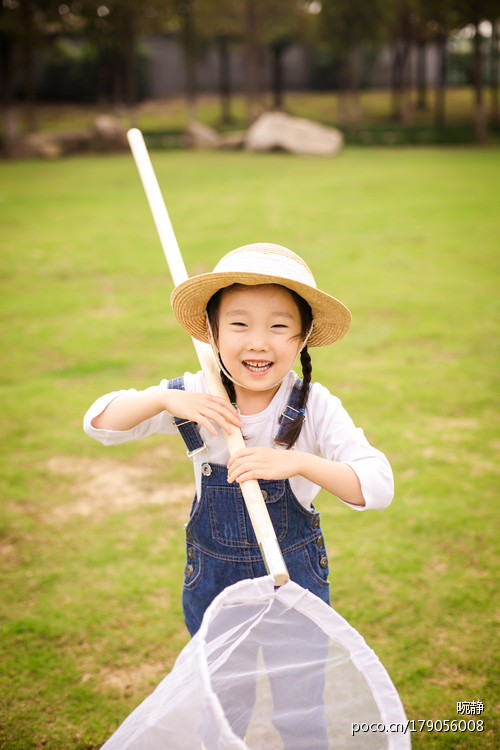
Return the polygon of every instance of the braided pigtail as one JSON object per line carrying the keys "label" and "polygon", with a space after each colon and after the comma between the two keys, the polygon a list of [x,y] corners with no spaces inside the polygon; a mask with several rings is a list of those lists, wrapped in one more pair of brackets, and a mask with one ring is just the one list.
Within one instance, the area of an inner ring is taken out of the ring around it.
{"label": "braided pigtail", "polygon": [[220,376],[230,401],[234,406],[236,403],[236,395],[234,385],[232,381],[227,377],[225,373],[221,369]]}
{"label": "braided pigtail", "polygon": [[[207,312],[211,328],[216,342],[218,338],[218,329],[219,331],[218,321],[220,305],[223,290],[218,290],[209,301],[207,305]],[[221,380],[231,403],[236,404],[236,395],[233,382],[228,378],[221,368],[220,373]]]}
{"label": "braided pigtail", "polygon": [[288,424],[282,437],[276,440],[277,444],[285,446],[287,450],[292,449],[299,437],[305,418],[305,413],[300,410],[305,410],[309,394],[312,372],[312,363],[306,345],[301,352],[300,356],[303,375],[303,381],[300,393],[300,399],[297,408],[299,412],[294,420]]}

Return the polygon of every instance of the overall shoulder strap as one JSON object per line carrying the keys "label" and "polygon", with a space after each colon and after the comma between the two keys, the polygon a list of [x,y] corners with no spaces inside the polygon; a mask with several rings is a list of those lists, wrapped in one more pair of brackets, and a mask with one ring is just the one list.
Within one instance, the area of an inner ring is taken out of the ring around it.
{"label": "overall shoulder strap", "polygon": [[300,402],[301,390],[303,381],[299,378],[294,385],[291,391],[289,399],[280,416],[279,421],[280,426],[276,435],[275,440],[280,439],[283,435],[286,429],[286,425],[295,420],[299,413],[298,406]]}
{"label": "overall shoulder strap", "polygon": [[[181,418],[173,417],[173,422],[177,427],[181,436],[186,444],[188,457],[192,458],[195,453],[206,448],[206,447],[196,427],[196,423],[188,420],[184,420]],[[185,389],[184,377],[180,377],[168,381],[168,389],[186,390]]]}

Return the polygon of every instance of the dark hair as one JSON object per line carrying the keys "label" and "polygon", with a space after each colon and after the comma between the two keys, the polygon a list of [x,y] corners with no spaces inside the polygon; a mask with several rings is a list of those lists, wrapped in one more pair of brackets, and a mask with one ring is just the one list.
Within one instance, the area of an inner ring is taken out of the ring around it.
{"label": "dark hair", "polygon": [[[306,344],[300,353],[300,357],[303,375],[303,380],[297,410],[305,409],[307,403],[310,387],[312,371],[312,363]],[[219,325],[218,327],[219,313],[222,296],[225,291],[244,287],[244,284],[234,284],[216,292],[207,303],[207,313],[216,343],[218,341]],[[310,329],[313,319],[311,308],[307,301],[294,291],[280,285],[277,285],[289,292],[297,305],[301,318],[302,329],[298,335],[301,339],[306,337]],[[300,434],[305,418],[305,413],[299,413],[295,419],[287,424],[282,437],[276,440],[277,444],[285,446],[287,450],[294,446]],[[220,370],[221,379],[231,402],[236,404],[236,395],[233,382]]]}

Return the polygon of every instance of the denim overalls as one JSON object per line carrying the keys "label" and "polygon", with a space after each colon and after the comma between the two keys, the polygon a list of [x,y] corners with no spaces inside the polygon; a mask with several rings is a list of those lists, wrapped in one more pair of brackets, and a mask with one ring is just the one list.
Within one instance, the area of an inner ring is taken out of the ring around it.
{"label": "denim overalls", "polygon": [[[205,462],[202,466],[201,498],[195,496],[186,529],[187,559],[182,598],[185,621],[190,634],[194,635],[199,628],[204,612],[216,596],[226,587],[242,579],[267,575],[264,564],[239,485],[227,483],[227,466]],[[306,510],[294,496],[288,479],[272,481],[258,480],[260,485],[291,579],[329,604],[328,560],[319,515],[312,505],[312,511]],[[189,455],[196,451],[202,452],[204,444],[194,423],[173,418],[186,444]],[[301,384],[300,379],[293,388],[287,405],[280,416],[279,436],[287,421],[296,416]],[[184,377],[169,381],[168,388],[184,390]]]}

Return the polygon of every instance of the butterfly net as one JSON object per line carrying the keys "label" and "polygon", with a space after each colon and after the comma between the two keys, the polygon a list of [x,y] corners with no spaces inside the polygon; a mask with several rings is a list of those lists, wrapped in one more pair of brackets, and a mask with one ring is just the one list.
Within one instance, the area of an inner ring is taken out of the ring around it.
{"label": "butterfly net", "polygon": [[171,672],[154,691],[128,718],[104,746],[103,750],[341,750],[406,750],[411,747],[409,735],[405,734],[406,718],[399,696],[385,669],[361,636],[337,613],[318,598],[291,581],[275,591],[273,577],[240,581],[224,590],[207,609],[200,629],[180,654]]}

